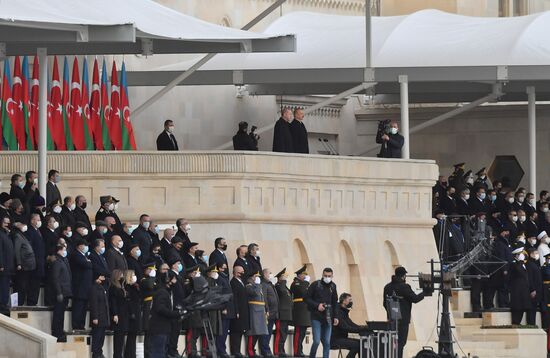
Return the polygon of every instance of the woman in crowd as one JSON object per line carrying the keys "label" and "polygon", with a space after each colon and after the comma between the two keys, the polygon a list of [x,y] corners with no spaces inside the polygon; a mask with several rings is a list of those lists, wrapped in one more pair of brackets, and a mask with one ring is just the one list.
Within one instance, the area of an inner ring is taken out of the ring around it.
{"label": "woman in crowd", "polygon": [[128,310],[128,326],[126,342],[124,353],[124,358],[136,358],[136,341],[138,333],[141,331],[141,299],[139,287],[136,274],[133,270],[127,270],[125,274],[125,289],[127,294]]}
{"label": "woman in crowd", "polygon": [[124,272],[122,270],[114,269],[111,275],[111,284],[109,288],[109,302],[111,322],[111,328],[113,331],[113,358],[123,358],[126,334],[128,330],[129,316],[129,298],[126,289]]}

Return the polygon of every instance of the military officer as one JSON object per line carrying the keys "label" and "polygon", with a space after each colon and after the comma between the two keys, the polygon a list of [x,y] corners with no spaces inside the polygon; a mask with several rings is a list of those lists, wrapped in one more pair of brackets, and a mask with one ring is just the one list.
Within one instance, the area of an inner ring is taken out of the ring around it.
{"label": "military officer", "polygon": [[477,177],[477,178],[474,183],[474,188],[481,187],[485,189],[485,192],[487,192],[489,188],[487,176],[487,172],[486,167],[482,167],[479,171],[475,173]]}
{"label": "military officer", "polygon": [[100,196],[100,207],[96,213],[95,221],[105,221],[105,218],[109,216],[115,218],[115,223],[114,230],[116,234],[122,232],[122,225],[121,221],[116,213],[117,208],[119,200],[118,200],[112,196],[109,195],[105,196]]}
{"label": "military officer", "polygon": [[310,282],[310,278],[306,271],[307,266],[303,265],[299,270],[295,272],[296,276],[290,288],[293,298],[292,318],[295,331],[293,343],[293,357],[304,357],[303,348],[303,343],[307,328],[311,326],[311,317],[307,305],[304,301]]}
{"label": "military officer", "polygon": [[285,345],[288,333],[288,327],[292,320],[292,308],[293,304],[292,299],[292,294],[287,286],[288,275],[286,272],[286,268],[285,268],[275,276],[277,280],[275,287],[279,300],[279,316],[276,322],[276,331],[274,343],[274,355],[281,357],[288,357],[285,351]]}
{"label": "military officer", "polygon": [[246,288],[248,300],[249,314],[249,319],[250,325],[249,330],[245,333],[248,337],[247,344],[247,351],[248,357],[252,357],[256,356],[255,349],[256,344],[261,336],[267,335],[266,305],[261,285],[261,272],[257,271],[250,274],[248,278]]}

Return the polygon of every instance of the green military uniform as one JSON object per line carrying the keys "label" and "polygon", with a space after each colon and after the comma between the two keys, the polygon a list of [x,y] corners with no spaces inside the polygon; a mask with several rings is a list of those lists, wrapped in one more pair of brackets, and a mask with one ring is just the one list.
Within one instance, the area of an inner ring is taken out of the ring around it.
{"label": "green military uniform", "polygon": [[[293,354],[294,357],[303,357],[303,341],[306,335],[307,327],[311,327],[311,319],[309,310],[304,299],[307,293],[309,286],[309,282],[305,280],[301,281],[297,276],[291,285],[290,290],[293,297],[293,307],[292,312],[293,324],[295,328],[295,332],[293,346],[294,351]],[[300,270],[296,271],[296,275],[304,274],[307,275],[305,264]]]}
{"label": "green military uniform", "polygon": [[288,327],[292,322],[292,318],[293,296],[286,284],[287,275],[286,268],[279,272],[276,276],[278,280],[275,287],[279,300],[279,304],[278,308],[279,312],[279,316],[276,322],[276,332],[274,342],[274,355],[281,357],[286,357],[287,355],[285,351],[285,345],[288,333]]}

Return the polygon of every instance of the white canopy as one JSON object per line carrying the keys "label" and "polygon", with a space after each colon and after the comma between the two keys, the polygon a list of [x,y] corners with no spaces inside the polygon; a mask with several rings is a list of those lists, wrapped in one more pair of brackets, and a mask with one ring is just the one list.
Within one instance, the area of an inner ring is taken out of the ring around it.
{"label": "white canopy", "polygon": [[[5,43],[7,55],[22,55],[36,52],[37,45],[48,48],[48,54],[133,53],[135,47],[128,44],[138,44],[141,51],[149,53],[189,53],[212,52],[292,51],[294,48],[293,37],[268,34],[258,34],[220,26],[191,17],[163,6],[151,0],[24,0],[1,0],[0,5],[0,43]],[[119,42],[117,46],[98,46],[110,42]],[[69,42],[79,42],[84,44],[70,46]],[[64,46],[55,46],[61,42]],[[95,43],[88,47],[87,43]]]}
{"label": "white canopy", "polygon": [[[372,61],[375,71],[373,80],[378,83],[375,90],[376,94],[395,94],[399,93],[398,75],[408,75],[410,83],[424,82],[418,86],[411,85],[411,101],[446,101],[455,99],[467,101],[491,90],[491,84],[501,80],[507,82],[506,94],[515,91],[514,85],[525,98],[525,81],[546,81],[550,79],[550,11],[521,17],[499,18],[467,17],[434,10],[424,10],[406,16],[372,17]],[[273,35],[284,31],[297,34],[297,51],[293,53],[259,54],[224,54],[216,57],[191,77],[185,84],[247,84],[251,94],[327,94],[338,93],[365,81],[365,18],[302,12],[295,12],[281,17],[270,25],[264,34]],[[175,77],[173,72],[188,69],[192,62],[181,62],[144,75],[137,73],[129,74],[129,82],[133,85],[163,85],[167,79]],[[550,85],[539,82],[537,90],[550,91]]]}

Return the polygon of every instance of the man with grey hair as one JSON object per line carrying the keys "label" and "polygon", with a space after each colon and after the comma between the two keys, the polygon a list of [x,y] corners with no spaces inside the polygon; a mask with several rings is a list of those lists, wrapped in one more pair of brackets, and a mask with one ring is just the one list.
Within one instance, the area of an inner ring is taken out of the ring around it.
{"label": "man with grey hair", "polygon": [[291,132],[293,141],[294,152],[297,153],[309,154],[308,133],[306,128],[303,122],[304,117],[304,113],[302,109],[296,108],[294,111],[294,119],[290,125]]}
{"label": "man with grey hair", "polygon": [[293,141],[290,126],[291,121],[292,123],[292,112],[290,108],[286,107],[282,109],[281,116],[276,123],[274,128],[273,147],[273,152],[280,152],[293,153],[294,151]]}

